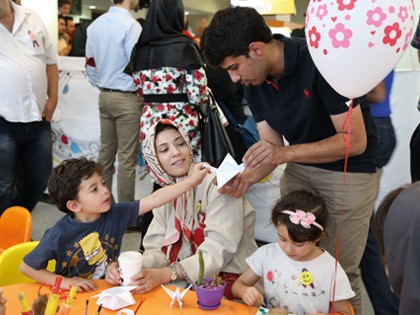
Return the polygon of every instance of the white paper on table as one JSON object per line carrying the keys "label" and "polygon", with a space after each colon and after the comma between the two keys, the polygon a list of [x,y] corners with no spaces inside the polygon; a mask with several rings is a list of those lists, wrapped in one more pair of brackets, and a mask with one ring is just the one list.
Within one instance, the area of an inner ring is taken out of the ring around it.
{"label": "white paper on table", "polygon": [[219,167],[220,168],[217,168],[210,166],[205,165],[205,167],[209,169],[211,172],[215,174],[217,178],[218,188],[218,189],[222,188],[225,184],[238,174],[243,172],[245,168],[243,164],[238,165],[232,156],[228,153],[223,161]]}
{"label": "white paper on table", "polygon": [[116,310],[127,306],[135,304],[136,302],[132,295],[130,291],[136,288],[138,286],[117,286],[119,287],[114,287],[103,291],[99,294],[91,297],[92,298],[98,298],[96,304],[108,309],[112,310]]}

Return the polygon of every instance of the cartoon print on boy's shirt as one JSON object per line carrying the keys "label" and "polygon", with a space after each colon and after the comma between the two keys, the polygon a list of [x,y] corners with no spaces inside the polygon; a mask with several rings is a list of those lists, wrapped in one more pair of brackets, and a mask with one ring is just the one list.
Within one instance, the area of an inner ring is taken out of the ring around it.
{"label": "cartoon print on boy's shirt", "polygon": [[115,260],[115,257],[108,257],[108,255],[114,256],[114,252],[120,247],[115,243],[115,237],[110,237],[107,233],[101,243],[98,232],[94,232],[85,236],[79,241],[74,243],[73,248],[67,250],[66,256],[69,258],[62,262],[62,267],[67,268],[69,273],[76,273],[79,277],[94,279],[99,279],[105,276],[107,264]]}

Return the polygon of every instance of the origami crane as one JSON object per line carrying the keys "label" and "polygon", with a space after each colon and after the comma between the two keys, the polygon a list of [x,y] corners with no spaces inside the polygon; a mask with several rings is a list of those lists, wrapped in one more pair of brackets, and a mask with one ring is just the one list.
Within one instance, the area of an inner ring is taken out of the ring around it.
{"label": "origami crane", "polygon": [[208,168],[212,173],[216,174],[218,186],[218,189],[222,188],[225,184],[235,176],[238,174],[243,172],[245,168],[242,164],[238,165],[231,155],[227,154],[225,158],[219,167],[220,168],[216,168],[209,165],[205,165],[204,167]]}
{"label": "origami crane", "polygon": [[135,304],[136,302],[132,295],[130,291],[137,287],[135,286],[120,286],[116,287],[113,287],[109,289],[103,291],[99,294],[91,297],[94,298],[98,298],[96,304],[101,305],[105,308],[112,310],[116,310],[127,306]]}
{"label": "origami crane", "polygon": [[173,291],[162,285],[161,285],[162,287],[165,291],[171,298],[172,300],[170,304],[170,307],[171,309],[176,300],[177,301],[181,310],[182,310],[182,299],[191,287],[193,285],[191,285],[185,289],[181,292],[180,293],[180,288],[176,288],[176,289],[177,290]]}

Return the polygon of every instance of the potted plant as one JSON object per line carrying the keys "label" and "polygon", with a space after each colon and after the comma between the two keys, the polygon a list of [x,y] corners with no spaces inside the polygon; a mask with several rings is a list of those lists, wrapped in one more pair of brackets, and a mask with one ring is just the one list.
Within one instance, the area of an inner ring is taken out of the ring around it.
{"label": "potted plant", "polygon": [[200,308],[208,310],[216,309],[221,303],[221,299],[223,298],[224,292],[226,285],[225,283],[219,275],[216,275],[212,277],[208,277],[204,278],[204,261],[201,250],[198,254],[199,260],[199,272],[198,279],[196,283],[196,293],[198,301],[197,302]]}

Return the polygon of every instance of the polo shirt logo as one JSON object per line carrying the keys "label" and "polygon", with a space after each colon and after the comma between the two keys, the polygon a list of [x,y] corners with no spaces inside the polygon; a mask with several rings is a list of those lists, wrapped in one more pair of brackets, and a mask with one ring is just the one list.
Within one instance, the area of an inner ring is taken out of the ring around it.
{"label": "polo shirt logo", "polygon": [[305,99],[310,99],[310,95],[309,90],[305,88],[303,92],[304,94]]}

